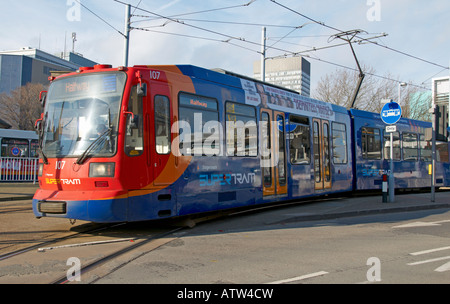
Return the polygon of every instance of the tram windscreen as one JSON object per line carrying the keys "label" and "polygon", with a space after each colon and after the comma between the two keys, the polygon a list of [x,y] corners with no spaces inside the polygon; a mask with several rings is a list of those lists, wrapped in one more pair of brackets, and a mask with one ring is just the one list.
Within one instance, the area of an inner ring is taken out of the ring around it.
{"label": "tram windscreen", "polygon": [[[126,74],[122,72],[114,73],[96,73],[58,79],[53,82],[49,89],[44,114],[44,122],[42,150],[47,157],[80,157],[88,148],[90,156],[107,157],[114,155],[117,148],[117,132],[120,107],[126,79]],[[101,137],[101,143],[97,144],[99,137]],[[92,143],[96,141],[94,150]]]}

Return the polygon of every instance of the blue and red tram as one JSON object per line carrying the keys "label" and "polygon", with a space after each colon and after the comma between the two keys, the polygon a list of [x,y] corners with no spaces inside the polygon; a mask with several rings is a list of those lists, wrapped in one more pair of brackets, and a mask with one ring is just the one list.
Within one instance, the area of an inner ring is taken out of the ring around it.
{"label": "blue and red tram", "polygon": [[[381,174],[387,171],[386,149],[388,145],[379,115],[355,110],[348,111],[342,107],[301,96],[296,92],[221,70],[214,71],[188,65],[168,66],[142,66],[113,68],[107,65],[98,65],[53,79],[45,100],[44,112],[38,125],[41,139],[39,180],[40,188],[33,198],[33,209],[37,217],[49,216],[100,222],[140,221],[187,215],[357,190],[381,189]],[[430,126],[426,123],[401,119],[398,137],[394,137],[394,151],[396,159],[395,175],[398,181],[397,187],[430,187],[430,179],[425,177],[430,159],[429,141],[426,130]],[[444,185],[448,185],[448,143],[440,144],[440,159],[437,178]]]}
{"label": "blue and red tram", "polygon": [[[390,175],[390,134],[385,131],[386,126],[381,120],[379,114],[351,109],[350,113],[354,127],[352,140],[355,144],[354,190],[364,190],[381,189],[382,175]],[[395,189],[411,189],[426,188],[431,186],[430,168],[432,159],[432,123],[402,118],[396,125],[396,130],[393,134],[393,158],[395,182]],[[449,151],[448,142],[436,141],[436,186],[441,187],[450,185]]]}

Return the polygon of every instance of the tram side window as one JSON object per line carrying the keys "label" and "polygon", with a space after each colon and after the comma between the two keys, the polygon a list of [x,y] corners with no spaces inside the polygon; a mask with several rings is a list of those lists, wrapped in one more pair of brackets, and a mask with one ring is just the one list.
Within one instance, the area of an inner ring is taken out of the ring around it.
{"label": "tram side window", "polygon": [[421,157],[421,161],[427,162],[431,162],[432,158],[432,142],[431,138],[426,138],[425,135],[421,134],[419,136],[419,142],[421,153],[420,152]]}
{"label": "tram side window", "polygon": [[[419,142],[421,154],[421,161],[430,162],[432,161],[432,142],[431,133],[426,132],[426,135],[420,134],[419,138]],[[449,160],[448,142],[438,141],[436,143],[436,160],[439,162],[448,162]]]}
{"label": "tram side window", "polygon": [[336,164],[344,164],[348,163],[347,139],[346,126],[345,124],[333,122],[332,126],[333,138],[332,136],[333,146],[333,162]]}
{"label": "tram side window", "polygon": [[220,128],[218,108],[218,103],[216,99],[196,95],[185,93],[180,93],[179,98],[179,128],[180,150],[182,155],[207,156],[215,156],[220,154]]}
{"label": "tram side window", "polygon": [[[400,136],[399,132],[393,132],[393,160],[401,160],[401,151],[400,140]],[[390,133],[385,132],[384,135],[384,156],[386,160],[390,160],[390,145],[391,147],[390,138]]]}
{"label": "tram side window", "polygon": [[135,85],[132,89],[128,106],[128,111],[134,115],[128,114],[127,123],[125,142],[125,151],[127,155],[132,156],[137,156],[142,155],[144,150],[143,131],[143,106],[142,97],[138,97],[137,91],[137,87]]}
{"label": "tram side window", "polygon": [[449,157],[448,142],[444,142],[441,141],[437,142],[436,143],[436,158],[438,162],[449,162]]}
{"label": "tram side window", "polygon": [[232,102],[226,102],[226,148],[228,156],[257,156],[257,138],[256,115],[256,109],[252,106],[245,105]]}
{"label": "tram side window", "polygon": [[279,184],[281,185],[285,185],[286,183],[286,174],[285,153],[285,121],[283,116],[281,115],[277,115],[277,119],[278,139],[278,176]]}
{"label": "tram side window", "polygon": [[309,118],[307,117],[297,116],[291,115],[289,124],[292,130],[289,135],[290,141],[290,160],[291,164],[310,164],[311,154],[310,156],[311,150],[310,129]]}
{"label": "tram side window", "polygon": [[155,97],[154,103],[155,111],[155,124],[156,152],[159,154],[169,154],[171,150],[170,110],[170,105],[168,97],[159,95]]}
{"label": "tram side window", "polygon": [[381,159],[381,139],[380,130],[375,128],[363,127],[362,130],[362,134],[361,138],[362,142],[362,155],[364,159]]}
{"label": "tram side window", "polygon": [[271,144],[271,123],[269,115],[267,112],[261,112],[261,123],[262,121],[261,130],[261,156],[264,165],[262,166],[263,180],[264,186],[269,187],[272,185],[272,165]]}
{"label": "tram side window", "polygon": [[418,159],[418,141],[417,134],[411,133],[405,133],[407,132],[403,133],[403,159],[406,161],[417,161]]}
{"label": "tram side window", "polygon": [[1,143],[1,156],[4,157],[28,157],[29,149],[29,143],[27,139],[6,138],[2,138]]}

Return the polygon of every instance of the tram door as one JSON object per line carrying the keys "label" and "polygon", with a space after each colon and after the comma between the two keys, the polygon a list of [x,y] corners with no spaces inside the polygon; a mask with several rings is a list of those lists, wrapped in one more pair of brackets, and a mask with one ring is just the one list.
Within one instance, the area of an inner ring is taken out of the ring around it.
{"label": "tram door", "polygon": [[313,119],[313,136],[314,164],[314,168],[315,190],[322,190],[331,188],[332,179],[331,172],[330,130],[330,125],[329,121],[325,120],[317,119]]}
{"label": "tram door", "polygon": [[261,167],[262,172],[263,194],[264,196],[275,195],[283,195],[287,194],[286,156],[285,137],[285,118],[284,113],[270,110],[261,110],[261,119],[262,123],[260,128],[261,136]]}
{"label": "tram door", "polygon": [[151,89],[152,89],[151,96],[152,111],[150,113],[149,126],[151,143],[150,141],[151,151],[149,161],[149,165],[153,171],[154,180],[153,182],[154,186],[160,186],[169,185],[173,179],[167,172],[166,168],[173,168],[174,157],[171,157],[171,117],[170,88],[166,85],[152,84]]}

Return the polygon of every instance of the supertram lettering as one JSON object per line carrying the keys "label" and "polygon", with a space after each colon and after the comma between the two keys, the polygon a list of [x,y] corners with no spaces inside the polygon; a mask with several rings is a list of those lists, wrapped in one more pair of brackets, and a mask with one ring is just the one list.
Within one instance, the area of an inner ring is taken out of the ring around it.
{"label": "supertram lettering", "polygon": [[79,185],[81,184],[81,180],[79,179],[57,179],[45,178],[46,184],[52,184],[57,185],[55,184],[72,185]]}
{"label": "supertram lettering", "polygon": [[206,186],[213,186],[217,184],[222,185],[250,184],[254,182],[255,173],[241,174],[243,173],[234,173],[232,174],[203,174],[199,176],[200,185],[201,187]]}

